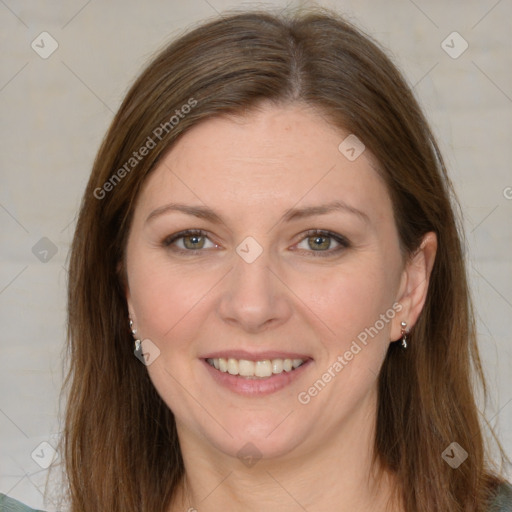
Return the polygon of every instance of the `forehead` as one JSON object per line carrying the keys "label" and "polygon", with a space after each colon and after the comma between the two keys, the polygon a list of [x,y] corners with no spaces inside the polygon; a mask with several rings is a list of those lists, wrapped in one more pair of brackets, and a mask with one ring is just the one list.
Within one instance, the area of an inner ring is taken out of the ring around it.
{"label": "forehead", "polygon": [[145,213],[170,201],[188,202],[196,205],[203,204],[220,211],[235,211],[239,219],[253,215],[257,209],[259,215],[273,212],[278,213],[297,204],[305,206],[341,199],[377,218],[391,212],[390,200],[385,186],[376,169],[375,161],[366,149],[356,160],[349,160],[338,147],[350,134],[332,126],[317,111],[302,105],[275,106],[268,105],[243,116],[231,117],[225,116],[208,119],[191,128],[162,159],[147,179],[139,198],[137,209]]}

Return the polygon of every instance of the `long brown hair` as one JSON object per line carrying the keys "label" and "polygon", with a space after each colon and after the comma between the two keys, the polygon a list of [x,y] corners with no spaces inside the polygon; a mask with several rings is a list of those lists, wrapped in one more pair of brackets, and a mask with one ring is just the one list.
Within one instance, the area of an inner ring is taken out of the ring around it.
{"label": "long brown hair", "polygon": [[[380,374],[375,451],[379,464],[396,474],[400,486],[396,493],[406,511],[481,512],[499,479],[490,471],[473,391],[474,378],[484,384],[476,343],[474,322],[452,188],[438,146],[419,107],[404,79],[377,44],[334,12],[319,10],[276,15],[260,11],[236,13],[202,24],[173,42],[149,64],[128,92],[98,152],[82,203],[70,256],[68,301],[69,372],[66,381],[67,407],[62,448],[72,511],[165,512],[185,471],[172,413],[156,392],[143,365],[134,357],[123,280],[123,257],[133,209],[140,187],[161,157],[193,126],[214,116],[244,114],[265,100],[277,105],[298,101],[317,108],[333,126],[356,135],[376,158],[391,197],[402,249],[407,256],[416,251],[423,235],[431,230],[438,236],[438,249],[425,306],[410,337],[409,349],[404,353],[391,344]],[[466,461],[456,470],[443,461],[442,452],[454,441],[470,453]]]}

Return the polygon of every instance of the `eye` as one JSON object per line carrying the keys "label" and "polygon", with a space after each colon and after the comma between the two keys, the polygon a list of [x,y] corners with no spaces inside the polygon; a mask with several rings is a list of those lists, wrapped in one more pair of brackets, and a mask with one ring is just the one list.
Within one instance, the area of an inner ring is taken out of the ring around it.
{"label": "eye", "polygon": [[349,247],[350,245],[347,239],[341,235],[329,231],[321,230],[311,230],[306,232],[306,236],[296,245],[297,249],[304,250],[311,253],[315,256],[325,256],[340,252],[342,250]]}
{"label": "eye", "polygon": [[[314,256],[328,256],[337,253],[350,246],[350,244],[346,238],[339,234],[323,230],[310,230],[305,233],[306,236],[297,244],[295,245],[293,250],[299,250],[307,252]],[[205,249],[219,248],[219,245],[211,241],[205,231],[201,230],[189,229],[169,236],[163,240],[162,245],[177,252],[193,254],[199,252]]]}
{"label": "eye", "polygon": [[210,241],[204,231],[200,230],[186,230],[167,237],[163,242],[163,246],[171,248],[173,246],[172,248],[178,251],[185,252],[190,252],[199,251],[203,249],[215,248],[219,246]]}

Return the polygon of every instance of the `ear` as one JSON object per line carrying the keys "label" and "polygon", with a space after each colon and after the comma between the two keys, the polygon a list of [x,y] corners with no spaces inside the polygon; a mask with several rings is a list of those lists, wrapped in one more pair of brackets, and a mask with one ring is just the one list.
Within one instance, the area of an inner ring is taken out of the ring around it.
{"label": "ear", "polygon": [[408,331],[414,326],[424,306],[427,295],[430,277],[434,263],[437,250],[437,235],[433,232],[429,232],[425,234],[419,247],[411,256],[406,263],[402,275],[399,290],[396,301],[402,305],[400,312],[393,320],[393,324],[391,332],[392,340],[398,340],[402,336],[401,331],[401,321],[406,322]]}
{"label": "ear", "polygon": [[119,261],[116,267],[116,271],[122,291],[123,291],[127,302],[127,306],[129,314],[129,316],[135,324],[136,320],[132,303],[131,298],[127,277],[125,269],[125,265],[123,261]]}
{"label": "ear", "polygon": [[136,326],[137,322],[136,317],[134,311],[133,305],[131,300],[131,296],[129,290],[130,289],[126,289],[126,298],[128,311],[129,317],[133,322]]}

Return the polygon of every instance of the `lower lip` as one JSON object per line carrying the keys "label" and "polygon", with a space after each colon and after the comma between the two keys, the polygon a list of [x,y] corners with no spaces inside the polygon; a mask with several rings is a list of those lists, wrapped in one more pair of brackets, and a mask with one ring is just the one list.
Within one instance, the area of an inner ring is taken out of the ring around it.
{"label": "lower lip", "polygon": [[281,390],[299,378],[312,361],[310,358],[299,367],[289,372],[284,371],[279,374],[274,374],[267,378],[249,378],[232,375],[226,372],[222,372],[209,364],[206,360],[202,360],[207,370],[216,382],[234,392],[246,396],[265,396]]}

